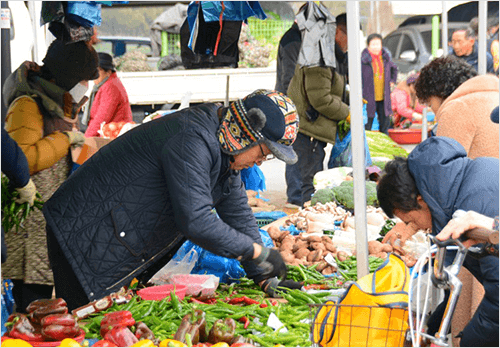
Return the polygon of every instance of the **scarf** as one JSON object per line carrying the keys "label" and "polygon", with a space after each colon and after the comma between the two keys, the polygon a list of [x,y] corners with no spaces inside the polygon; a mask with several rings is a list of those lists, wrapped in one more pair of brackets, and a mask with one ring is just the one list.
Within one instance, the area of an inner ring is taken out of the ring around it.
{"label": "scarf", "polygon": [[374,73],[374,78],[379,79],[379,80],[383,78],[384,67],[383,65],[382,54],[382,50],[380,53],[376,55],[370,52],[369,52],[372,58],[372,62]]}
{"label": "scarf", "polygon": [[96,94],[100,88],[109,78],[109,76],[102,81],[94,86],[91,92],[89,101],[85,109],[81,120],[82,124],[87,126],[89,122],[90,118],[90,111]]}

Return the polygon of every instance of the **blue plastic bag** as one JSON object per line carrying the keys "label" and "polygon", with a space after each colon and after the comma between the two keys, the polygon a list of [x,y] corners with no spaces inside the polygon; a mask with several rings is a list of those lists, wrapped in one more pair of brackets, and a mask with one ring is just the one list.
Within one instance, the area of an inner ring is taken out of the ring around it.
{"label": "blue plastic bag", "polygon": [[[333,168],[342,167],[352,167],[352,156],[351,131],[349,131],[341,141],[337,132],[336,138],[336,142],[332,148],[330,158],[328,164],[329,169]],[[365,155],[365,166],[370,166],[372,162],[368,145],[365,133],[363,132],[364,139]]]}
{"label": "blue plastic bag", "polygon": [[13,287],[13,282],[9,279],[4,279],[3,282],[3,300],[5,303],[6,308],[8,315],[12,314],[13,313],[15,301],[14,300],[12,291]]}
{"label": "blue plastic bag", "polygon": [[251,167],[242,169],[241,172],[241,178],[245,186],[246,190],[263,191],[266,189],[265,181],[265,177],[263,173],[259,167],[255,165]]}
{"label": "blue plastic bag", "polygon": [[[198,259],[194,267],[191,272],[191,274],[211,274],[219,277],[219,283],[229,283],[246,275],[246,273],[238,260],[227,258],[213,254],[188,240],[181,247],[177,252],[172,259],[174,261],[181,261],[185,255],[193,249],[195,249],[198,255]],[[266,231],[260,229],[261,236],[264,246],[272,248],[274,246],[272,240]]]}

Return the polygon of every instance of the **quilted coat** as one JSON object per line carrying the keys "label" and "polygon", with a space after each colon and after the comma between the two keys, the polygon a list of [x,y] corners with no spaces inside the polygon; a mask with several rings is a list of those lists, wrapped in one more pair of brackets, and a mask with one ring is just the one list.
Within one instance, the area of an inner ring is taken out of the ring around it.
{"label": "quilted coat", "polygon": [[[361,53],[362,77],[362,89],[363,97],[367,102],[367,114],[369,118],[375,118],[376,108],[372,59],[367,47]],[[390,82],[396,83],[397,79],[397,67],[392,60],[390,52],[386,48],[382,48],[382,57],[384,64],[384,79],[385,77],[384,102],[385,113],[387,117],[392,114],[391,101],[390,95],[391,91]]]}
{"label": "quilted coat", "polygon": [[[345,92],[344,88],[345,84],[344,81],[345,77],[340,75],[333,69],[326,67],[302,67],[297,64],[294,75],[290,83],[287,94],[292,100],[296,106],[300,119],[299,132],[324,142],[335,144],[336,136],[336,122],[343,120],[349,115],[349,108],[347,104],[343,102]],[[322,115],[313,122],[310,122],[305,115],[309,103]]]}
{"label": "quilted coat", "polygon": [[90,118],[88,127],[85,133],[85,137],[92,137],[99,136],[98,131],[102,122],[110,123],[111,122],[129,122],[133,121],[132,113],[127,93],[116,73],[112,73],[104,84],[99,88],[91,105],[89,105],[90,109]]}
{"label": "quilted coat", "polygon": [[[73,173],[70,177],[44,206],[43,212],[50,227],[89,300],[98,299],[124,286],[147,270],[153,275],[152,269],[156,270],[163,266],[185,240],[189,239],[206,250],[225,257],[247,260],[253,258],[253,243],[262,243],[255,218],[249,206],[239,172],[230,170],[230,158],[222,153],[216,134],[219,125],[218,106],[214,104],[205,104],[177,112],[141,125],[126,133],[102,148]],[[242,262],[250,278],[259,274],[259,270],[250,268],[252,263]],[[218,216],[212,212],[212,208],[216,209]]]}
{"label": "quilted coat", "polygon": [[[456,140],[446,137],[431,137],[414,149],[407,158],[410,172],[415,179],[417,187],[424,200],[428,205],[432,215],[432,231],[434,235],[438,234],[451,219],[454,212],[460,209],[465,211],[472,210],[493,218],[499,215],[499,161],[495,158],[484,157],[473,159],[468,158],[465,149]],[[478,260],[467,254],[464,265],[484,287],[485,295],[474,316],[463,331],[461,346],[498,346],[499,328],[498,324],[499,310],[498,304],[499,294],[499,259],[491,255]],[[440,180],[436,178],[447,178]]]}
{"label": "quilted coat", "polygon": [[[62,131],[71,131],[77,122],[76,111],[73,107],[71,95],[61,88],[48,81],[41,78],[32,69],[35,63],[25,62],[7,78],[3,90],[4,99],[9,103],[5,124],[5,128],[26,155],[32,180],[36,186],[44,201],[48,200],[67,177],[71,167],[69,152],[70,146],[68,137]],[[24,224],[24,228],[17,233],[6,231],[6,241],[9,257],[2,267],[2,276],[6,278],[22,280],[27,284],[53,285],[53,277],[48,258],[44,215],[38,210],[33,210],[29,215]]]}

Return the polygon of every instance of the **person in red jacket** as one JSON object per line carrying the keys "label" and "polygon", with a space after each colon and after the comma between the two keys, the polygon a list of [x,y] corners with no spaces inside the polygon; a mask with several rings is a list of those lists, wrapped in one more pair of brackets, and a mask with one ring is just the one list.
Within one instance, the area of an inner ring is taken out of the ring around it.
{"label": "person in red jacket", "polygon": [[419,75],[417,74],[412,74],[407,78],[399,83],[391,94],[391,105],[393,112],[394,128],[409,128],[413,123],[417,123],[422,120],[422,114],[424,107],[423,105],[419,104],[416,96],[415,85],[417,79]]}
{"label": "person in red jacket", "polygon": [[84,136],[89,137],[99,136],[98,132],[102,122],[108,123],[113,122],[133,122],[132,113],[127,93],[123,85],[117,75],[113,62],[112,56],[106,53],[99,52],[99,78],[94,81],[95,83],[91,93],[88,107],[86,109],[82,119],[82,123],[88,126]]}

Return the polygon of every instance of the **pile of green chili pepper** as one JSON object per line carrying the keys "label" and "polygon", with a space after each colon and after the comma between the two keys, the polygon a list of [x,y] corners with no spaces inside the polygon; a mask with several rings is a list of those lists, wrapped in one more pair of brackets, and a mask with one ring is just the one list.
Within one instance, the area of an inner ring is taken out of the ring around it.
{"label": "pile of green chili pepper", "polygon": [[[357,261],[356,256],[350,256],[344,261],[339,261],[337,258],[338,271],[344,278],[347,281],[357,281]],[[369,272],[372,273],[377,269],[383,264],[385,260],[374,256],[369,256]]]}
{"label": "pile of green chili pepper", "polygon": [[[193,301],[189,295],[181,301],[176,295],[172,293],[172,301],[165,299],[158,301],[145,301],[136,296],[129,303],[119,305],[115,304],[105,311],[95,314],[88,318],[80,321],[86,324],[82,327],[86,332],[86,338],[99,338],[100,323],[106,313],[122,310],[129,310],[135,320],[144,322],[153,332],[158,339],[172,338],[180,325],[183,317],[195,310],[202,310],[206,316],[206,324],[209,329],[218,319],[233,318],[236,322],[236,334],[248,338],[263,346],[273,346],[279,344],[287,346],[311,346],[309,338],[310,324],[300,321],[308,318],[310,314],[309,304],[318,304],[324,302],[323,298],[329,294],[308,294],[299,290],[290,290],[282,295],[289,303],[281,303],[265,298],[265,293],[249,279],[241,278],[238,283],[222,284],[216,294],[216,301],[212,304]],[[272,312],[276,315],[288,332],[284,333],[276,331],[265,324]],[[254,301],[233,301],[242,297],[254,299]],[[242,317],[249,320],[240,320]]]}
{"label": "pile of green chili pepper", "polygon": [[329,286],[329,288],[338,288],[338,277],[326,277],[316,270],[317,264],[308,267],[303,265],[296,266],[292,265],[287,265],[288,272],[287,274],[287,278],[298,282],[304,282],[304,285],[315,284],[325,284]]}
{"label": "pile of green chili pepper", "polygon": [[9,184],[9,180],[6,176],[2,175],[1,192],[2,216],[2,227],[6,233],[15,227],[17,232],[19,231],[30,212],[35,208],[41,210],[43,206],[42,196],[37,191],[36,197],[39,198],[35,200],[33,207],[30,207],[29,203],[26,202],[21,204],[15,202],[19,195],[17,191],[12,189]]}

